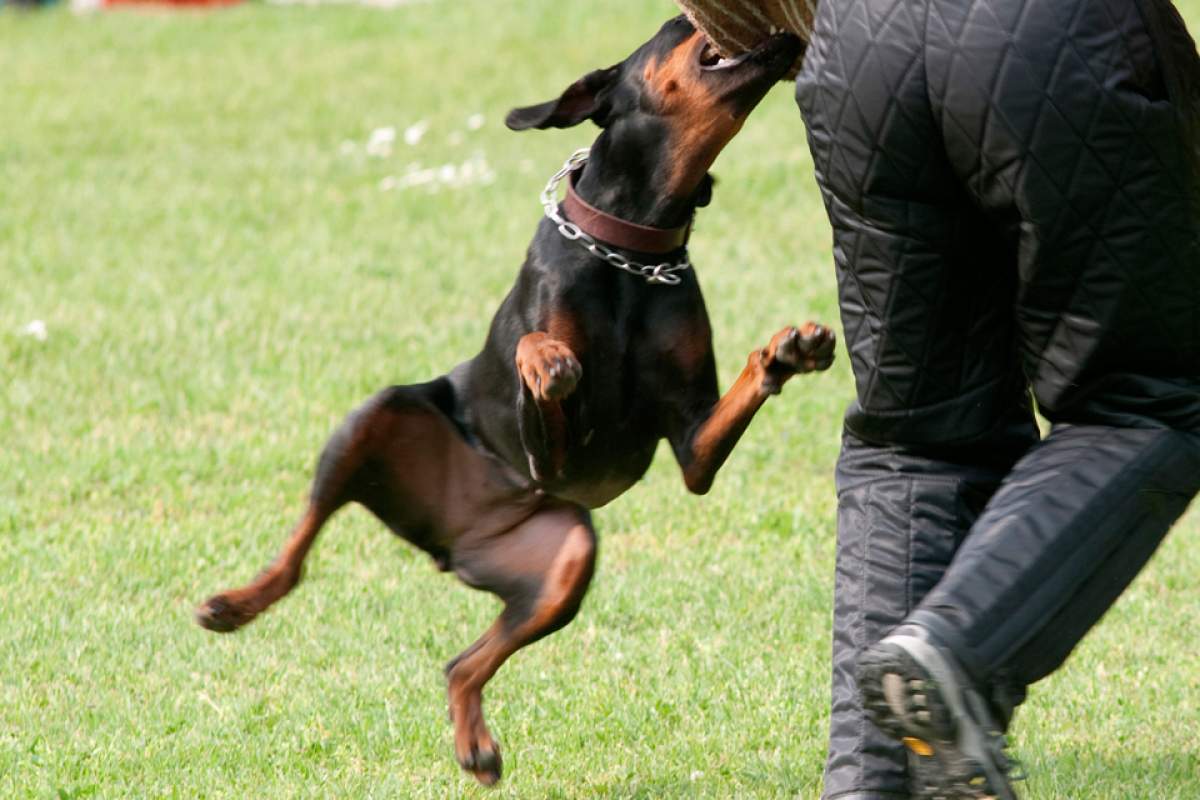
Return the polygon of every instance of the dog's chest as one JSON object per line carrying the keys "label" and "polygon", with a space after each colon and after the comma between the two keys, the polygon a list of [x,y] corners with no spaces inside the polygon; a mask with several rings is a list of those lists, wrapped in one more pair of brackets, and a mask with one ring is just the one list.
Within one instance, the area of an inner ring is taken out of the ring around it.
{"label": "dog's chest", "polygon": [[[659,408],[667,391],[691,380],[711,356],[711,340],[707,319],[701,306],[700,313],[690,313],[678,303],[664,303],[661,298],[653,297],[648,301],[595,309],[581,316],[581,329],[586,332],[581,355],[583,378],[580,389],[579,428],[581,443],[606,433],[631,435],[641,430],[651,437],[655,434]],[[677,287],[655,287],[660,293],[675,291]]]}
{"label": "dog's chest", "polygon": [[574,397],[565,402],[573,456],[593,465],[607,465],[623,475],[646,469],[658,442],[664,435],[664,405],[675,405],[680,397],[688,395],[711,361],[711,336],[702,301],[690,286],[672,287],[659,286],[610,305],[596,304],[578,316],[579,330],[585,334],[580,353],[582,379]]}

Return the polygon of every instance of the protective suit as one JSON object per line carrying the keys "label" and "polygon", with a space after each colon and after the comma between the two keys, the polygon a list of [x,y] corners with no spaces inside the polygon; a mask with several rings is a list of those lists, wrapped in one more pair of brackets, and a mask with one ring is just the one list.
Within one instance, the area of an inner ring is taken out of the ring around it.
{"label": "protective suit", "polygon": [[[845,417],[844,447],[836,470],[839,502],[830,747],[824,798],[907,798],[905,750],[866,721],[852,676],[858,654],[904,620],[935,628],[1007,721],[1028,685],[1054,670],[1123,591],[1200,488],[1200,59],[1180,17],[1168,0],[820,0],[796,89],[819,184],[832,225],[842,318],[857,391]],[[724,8],[771,4],[680,2],[695,21]],[[1048,437],[1038,439],[1033,404],[1053,423]]]}

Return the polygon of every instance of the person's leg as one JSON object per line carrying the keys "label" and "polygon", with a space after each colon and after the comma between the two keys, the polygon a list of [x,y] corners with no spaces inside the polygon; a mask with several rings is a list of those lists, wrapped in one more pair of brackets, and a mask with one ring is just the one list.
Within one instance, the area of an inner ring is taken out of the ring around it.
{"label": "person's leg", "polygon": [[1200,489],[1200,435],[1163,428],[1120,429],[1107,426],[1060,426],[1018,462],[978,519],[944,575],[902,625],[860,655],[855,672],[865,707],[880,728],[912,749],[934,797],[1015,797],[1005,775],[1009,766],[1003,752],[1003,733],[1024,687],[1056,669],[1144,566],[1170,527]]}
{"label": "person's leg", "polygon": [[854,678],[855,665],[862,650],[899,624],[942,575],[966,533],[1027,441],[1028,427],[1017,424],[1015,435],[992,437],[973,452],[960,448],[943,450],[871,445],[846,431],[838,467],[838,535],[833,624],[832,691],[829,756],[826,770],[825,797],[864,799],[909,797],[905,749],[867,722]]}
{"label": "person's leg", "polygon": [[1200,435],[1165,429],[1117,429],[1106,426],[1058,426],[1020,461],[982,514],[950,569],[912,617],[913,622],[929,621],[937,633],[949,630],[968,667],[987,677],[1002,666],[1026,684],[1036,681],[1058,667],[1078,641],[1116,599],[1150,557],[1170,527],[1200,489]]}
{"label": "person's leg", "polygon": [[819,4],[817,25],[797,88],[797,101],[805,118],[817,177],[831,221],[845,335],[858,392],[847,418],[847,435],[839,469],[838,549],[834,617],[832,712],[824,797],[869,800],[909,796],[905,750],[867,721],[852,676],[858,653],[898,623],[936,581],[999,480],[1036,436],[1017,364],[1011,313],[996,299],[1016,296],[1015,253],[972,206],[940,149],[921,62],[923,12],[913,4],[828,0]]}
{"label": "person's leg", "polygon": [[[1200,486],[1200,339],[1195,312],[1200,296],[1200,188],[1173,87],[1192,78],[1162,73],[1150,21],[1177,26],[1158,0],[1143,4],[1110,0],[978,0],[973,4],[931,0],[928,58],[931,94],[954,167],[980,207],[1019,230],[1021,286],[1015,308],[1024,365],[1042,410],[1056,423],[1050,436],[1019,462],[975,525],[945,575],[901,628],[867,651],[859,663],[859,683],[879,724],[931,754],[945,774],[950,796],[1012,795],[1003,776],[996,683],[1029,683],[1055,670],[1144,565]],[[1189,75],[1200,76],[1193,49]]]}

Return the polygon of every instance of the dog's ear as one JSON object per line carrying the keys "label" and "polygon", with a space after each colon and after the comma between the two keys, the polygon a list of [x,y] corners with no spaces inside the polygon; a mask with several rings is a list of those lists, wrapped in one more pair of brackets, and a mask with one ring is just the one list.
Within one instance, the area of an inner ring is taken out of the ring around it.
{"label": "dog's ear", "polygon": [[702,179],[696,191],[694,206],[698,208],[707,206],[711,203],[713,188],[717,180],[710,174],[706,173]]}
{"label": "dog's ear", "polygon": [[604,115],[607,110],[605,99],[609,89],[615,85],[620,69],[620,64],[605,69],[595,70],[582,77],[566,89],[559,98],[537,105],[512,109],[508,114],[505,121],[507,126],[515,132],[535,128],[539,129],[571,127],[591,118],[603,127]]}

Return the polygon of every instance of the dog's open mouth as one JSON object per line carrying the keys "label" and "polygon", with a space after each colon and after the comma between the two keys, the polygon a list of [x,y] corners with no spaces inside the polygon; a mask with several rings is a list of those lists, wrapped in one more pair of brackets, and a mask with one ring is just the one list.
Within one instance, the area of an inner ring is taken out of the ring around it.
{"label": "dog's open mouth", "polygon": [[713,43],[709,40],[702,49],[700,55],[700,65],[707,70],[722,70],[736,66],[746,59],[751,51],[747,51],[739,55],[729,58],[722,56]]}
{"label": "dog's open mouth", "polygon": [[701,69],[707,72],[720,72],[732,70],[747,62],[753,62],[765,65],[778,59],[789,58],[789,65],[802,51],[801,41],[792,34],[778,31],[772,33],[755,48],[736,54],[723,55],[714,43],[706,41],[699,53],[699,62]]}

